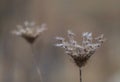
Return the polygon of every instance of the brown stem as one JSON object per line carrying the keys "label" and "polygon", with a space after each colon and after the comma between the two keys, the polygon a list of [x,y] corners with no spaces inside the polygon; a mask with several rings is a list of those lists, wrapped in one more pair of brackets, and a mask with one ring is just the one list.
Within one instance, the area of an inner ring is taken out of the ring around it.
{"label": "brown stem", "polygon": [[32,55],[34,64],[35,64],[37,72],[38,73],[40,78],[40,82],[44,82],[42,80],[41,72],[38,64],[37,63],[36,59],[34,55],[34,49],[32,45],[32,52],[33,54]]}
{"label": "brown stem", "polygon": [[81,68],[79,68],[79,72],[80,78],[80,82],[82,82],[82,72]]}

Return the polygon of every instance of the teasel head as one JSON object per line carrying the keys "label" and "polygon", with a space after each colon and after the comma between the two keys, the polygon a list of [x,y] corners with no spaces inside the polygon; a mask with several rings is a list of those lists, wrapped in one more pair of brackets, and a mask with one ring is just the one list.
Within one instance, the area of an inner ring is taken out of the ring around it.
{"label": "teasel head", "polygon": [[47,29],[46,26],[46,24],[42,24],[41,26],[37,26],[36,27],[35,22],[30,22],[26,21],[25,23],[24,21],[24,25],[17,25],[17,30],[13,30],[12,33],[12,34],[16,34],[15,35],[23,37],[26,41],[32,44],[33,42],[34,44],[34,41],[38,38],[41,33]]}
{"label": "teasel head", "polygon": [[82,41],[80,45],[75,39],[74,40],[75,34],[69,30],[68,31],[68,41],[64,40],[66,39],[62,37],[56,37],[57,43],[58,44],[54,44],[58,47],[64,48],[66,54],[72,57],[76,65],[81,68],[82,67],[86,64],[89,59],[96,51],[100,46],[101,48],[101,46],[105,40],[104,37],[104,35],[102,34],[97,37],[93,38],[92,33],[86,32],[85,31],[82,35]]}

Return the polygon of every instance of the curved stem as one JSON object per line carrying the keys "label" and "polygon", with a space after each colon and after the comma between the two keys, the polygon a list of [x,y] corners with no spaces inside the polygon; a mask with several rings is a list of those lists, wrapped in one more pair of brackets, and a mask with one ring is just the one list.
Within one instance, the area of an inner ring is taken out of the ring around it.
{"label": "curved stem", "polygon": [[79,68],[79,72],[80,78],[80,82],[82,82],[82,72],[81,68]]}
{"label": "curved stem", "polygon": [[36,67],[37,73],[38,73],[40,78],[40,82],[44,82],[42,80],[41,72],[38,64],[37,63],[36,59],[34,55],[34,49],[32,45],[32,53],[33,61]]}

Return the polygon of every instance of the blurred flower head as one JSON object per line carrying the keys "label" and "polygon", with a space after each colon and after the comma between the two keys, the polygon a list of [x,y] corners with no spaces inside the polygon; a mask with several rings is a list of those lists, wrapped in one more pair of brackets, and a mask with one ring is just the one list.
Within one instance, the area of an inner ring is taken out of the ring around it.
{"label": "blurred flower head", "polygon": [[21,25],[17,25],[17,30],[13,30],[12,33],[18,36],[20,36],[26,39],[29,43],[33,43],[35,40],[39,35],[40,34],[44,31],[46,30],[46,24],[42,24],[41,26],[37,26],[36,27],[35,22],[30,22],[26,21],[26,23],[25,21],[23,26]]}
{"label": "blurred flower head", "polygon": [[101,46],[105,40],[104,37],[104,35],[102,34],[97,37],[93,38],[92,33],[86,32],[85,31],[82,35],[82,43],[80,44],[78,44],[76,40],[74,38],[75,34],[69,30],[68,31],[68,39],[70,40],[66,41],[65,38],[61,37],[56,37],[57,43],[58,44],[54,44],[58,47],[60,47],[65,49],[65,53],[73,58],[73,59],[78,67],[80,67],[80,68],[85,65],[87,61],[95,52],[97,48],[101,47]]}

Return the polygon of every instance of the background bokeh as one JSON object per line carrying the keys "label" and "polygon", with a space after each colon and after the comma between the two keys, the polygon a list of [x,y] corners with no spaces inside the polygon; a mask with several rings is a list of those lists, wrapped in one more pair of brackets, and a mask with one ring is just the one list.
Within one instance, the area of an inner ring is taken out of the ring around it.
{"label": "background bokeh", "polygon": [[120,0],[0,0],[0,82],[40,82],[39,80],[39,76],[36,70],[33,60],[32,54],[31,45],[26,42],[23,38],[15,36],[10,33],[12,30],[16,28],[16,25],[23,24],[26,20],[30,21],[34,21],[39,25],[43,23],[47,23],[48,30],[44,32],[34,44],[35,58],[40,69],[41,69],[43,82],[79,82],[79,71],[78,69],[69,56],[65,55],[64,50],[59,48],[56,48],[54,45],[55,40],[54,39],[55,36],[62,36],[66,37],[67,35],[67,30],[69,29],[76,33],[76,39],[80,41],[82,32],[93,32],[95,36],[96,35],[100,33],[103,33],[107,39],[107,40],[101,48],[97,50],[97,52],[90,59],[88,63],[82,70],[83,78],[83,82],[120,82],[120,37]]}

